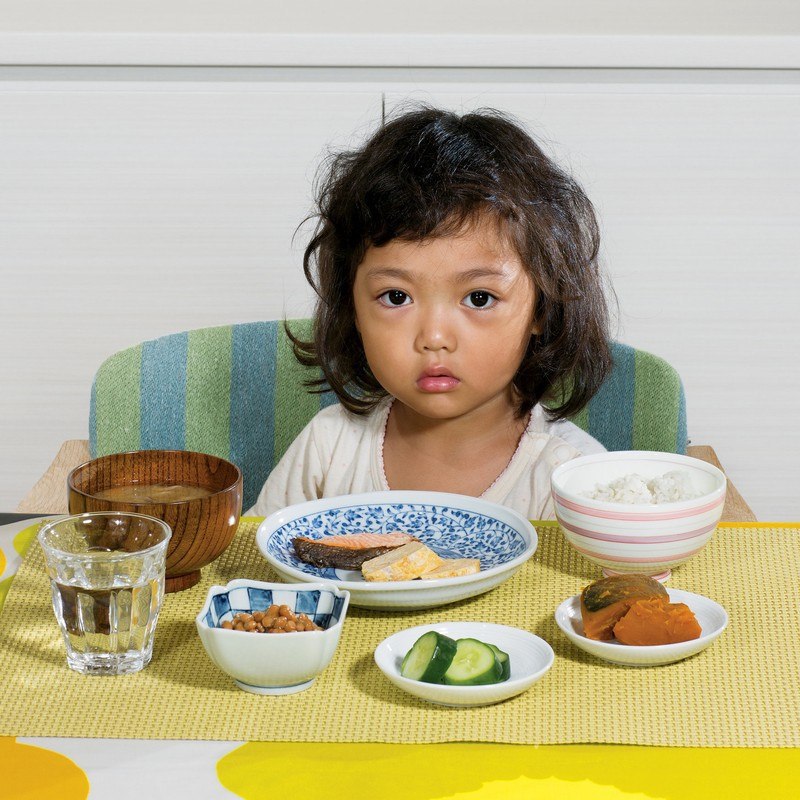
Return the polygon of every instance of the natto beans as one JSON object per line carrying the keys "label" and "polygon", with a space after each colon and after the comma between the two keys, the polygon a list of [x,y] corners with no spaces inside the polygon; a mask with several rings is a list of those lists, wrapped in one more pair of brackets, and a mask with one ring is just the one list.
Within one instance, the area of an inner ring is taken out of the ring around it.
{"label": "natto beans", "polygon": [[274,604],[264,611],[256,611],[251,614],[242,612],[236,614],[232,620],[227,620],[221,623],[221,628],[256,633],[282,633],[321,630],[306,614],[295,615],[287,605],[278,605]]}

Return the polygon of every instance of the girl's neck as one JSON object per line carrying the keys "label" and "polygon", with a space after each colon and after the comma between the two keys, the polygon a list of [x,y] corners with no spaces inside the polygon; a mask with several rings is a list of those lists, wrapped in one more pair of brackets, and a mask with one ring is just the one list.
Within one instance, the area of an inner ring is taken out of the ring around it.
{"label": "girl's neck", "polygon": [[514,406],[504,398],[498,398],[495,402],[454,419],[437,419],[421,416],[398,400],[393,401],[386,427],[407,441],[415,441],[416,446],[436,452],[480,449],[500,439],[513,441],[515,446],[527,423],[527,416],[518,418]]}
{"label": "girl's neck", "polygon": [[474,411],[467,415],[453,419],[438,420],[420,416],[395,399],[387,419],[383,451],[384,473],[389,486],[393,489],[412,489],[446,491],[478,496],[491,486],[508,465],[527,426],[528,417],[519,418],[510,402],[498,403]]}

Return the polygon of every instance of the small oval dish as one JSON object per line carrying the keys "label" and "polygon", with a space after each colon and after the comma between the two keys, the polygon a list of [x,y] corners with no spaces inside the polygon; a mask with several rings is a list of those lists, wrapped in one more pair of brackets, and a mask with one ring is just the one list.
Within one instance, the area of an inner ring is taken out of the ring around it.
{"label": "small oval dish", "polygon": [[[309,688],[315,679],[330,663],[339,641],[349,601],[349,594],[333,586],[309,583],[296,585],[269,583],[238,578],[223,586],[210,586],[206,600],[195,621],[200,638],[209,657],[221,670],[230,675],[241,689],[252,693],[277,695],[294,693]],[[237,613],[267,610],[271,604],[288,606],[295,615],[304,614],[324,630],[273,634],[253,633],[220,628],[221,623],[231,620]]]}
{"label": "small oval dish", "polygon": [[[429,608],[464,599],[486,592],[510,578],[535,552],[539,540],[534,527],[521,515],[505,507],[476,498],[446,493],[415,491],[384,491],[320,499],[290,506],[267,517],[258,528],[256,542],[263,555],[280,577],[289,581],[312,581],[337,586],[350,592],[352,605],[370,608]],[[382,533],[400,531],[413,535],[443,558],[478,558],[481,563],[480,572],[468,575],[430,580],[366,582],[360,571],[318,567],[300,560],[295,553],[292,543],[297,536],[320,539],[326,536],[366,532]]]}
{"label": "small oval dish", "polygon": [[728,623],[728,614],[722,606],[707,597],[678,589],[667,589],[671,603],[686,603],[695,615],[702,629],[702,634],[698,639],[666,645],[636,646],[622,644],[616,641],[601,641],[590,639],[583,635],[583,625],[580,606],[580,595],[575,595],[562,602],[555,612],[555,619],[558,626],[572,643],[584,651],[604,660],[617,664],[629,666],[656,666],[677,662],[702,651],[715,641],[725,629]]}
{"label": "small oval dish", "polygon": [[[399,688],[417,697],[436,704],[457,707],[481,706],[500,702],[522,693],[546,674],[554,662],[554,652],[546,641],[527,631],[503,625],[477,622],[444,622],[413,627],[394,634],[381,642],[376,649],[374,656],[377,666],[390,681]],[[426,683],[403,677],[400,673],[403,658],[420,636],[432,629],[454,639],[473,638],[495,646],[509,655],[510,677],[505,681],[492,684],[465,686]]]}

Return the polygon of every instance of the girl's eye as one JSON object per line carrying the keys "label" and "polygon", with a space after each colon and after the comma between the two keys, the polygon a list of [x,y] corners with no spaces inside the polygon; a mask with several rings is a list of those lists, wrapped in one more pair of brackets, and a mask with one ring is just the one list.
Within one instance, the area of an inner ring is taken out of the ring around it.
{"label": "girl's eye", "polygon": [[397,307],[405,305],[411,302],[411,298],[405,292],[398,290],[390,290],[379,296],[379,301],[386,306]]}
{"label": "girl's eye", "polygon": [[496,298],[493,295],[486,291],[478,290],[480,291],[473,291],[464,298],[464,303],[471,308],[479,308],[481,309],[490,307],[496,302]]}

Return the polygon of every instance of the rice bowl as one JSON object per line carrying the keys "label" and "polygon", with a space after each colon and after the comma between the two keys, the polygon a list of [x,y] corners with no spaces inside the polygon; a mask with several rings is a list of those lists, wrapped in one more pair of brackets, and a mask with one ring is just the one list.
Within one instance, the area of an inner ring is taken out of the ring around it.
{"label": "rice bowl", "polygon": [[[580,457],[567,462],[553,470],[551,485],[556,517],[565,536],[574,549],[589,560],[603,567],[604,574],[643,573],[664,581],[672,569],[700,552],[710,539],[722,515],[726,489],[726,478],[718,468],[701,460],[677,454],[651,451],[619,451]],[[600,486],[634,474],[648,482],[673,470],[687,471],[698,496],[673,502],[651,503],[633,503],[596,499],[586,495]]]}

